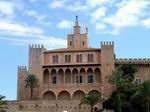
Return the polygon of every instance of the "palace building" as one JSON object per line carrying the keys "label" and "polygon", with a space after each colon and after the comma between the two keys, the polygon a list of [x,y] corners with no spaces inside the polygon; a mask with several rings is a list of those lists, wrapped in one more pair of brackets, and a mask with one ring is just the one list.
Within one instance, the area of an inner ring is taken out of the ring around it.
{"label": "palace building", "polygon": [[[92,48],[88,46],[88,37],[87,33],[81,33],[78,18],[76,17],[75,25],[73,27],[73,34],[67,34],[67,48],[63,48],[51,50],[46,49],[43,45],[29,45],[29,63],[28,68],[24,66],[19,66],[18,69],[17,100],[15,103],[11,103],[11,105],[18,105],[22,106],[22,109],[27,111],[28,110],[37,111],[42,112],[40,111],[51,112],[61,112],[65,111],[70,112],[77,112],[78,108],[82,110],[79,112],[89,112],[90,110],[89,106],[78,107],[79,104],[84,95],[89,93],[94,92],[103,97],[107,97],[111,94],[113,87],[108,83],[108,79],[114,69],[118,66],[122,64],[132,64],[136,66],[138,70],[136,74],[136,82],[139,83],[143,80],[150,79],[150,59],[116,59],[114,51],[114,42],[101,42],[100,48]],[[28,74],[35,74],[39,80],[39,87],[34,90],[33,100],[30,102],[30,93],[29,89],[25,88],[25,81],[24,81]],[[19,106],[14,107],[19,109]]]}

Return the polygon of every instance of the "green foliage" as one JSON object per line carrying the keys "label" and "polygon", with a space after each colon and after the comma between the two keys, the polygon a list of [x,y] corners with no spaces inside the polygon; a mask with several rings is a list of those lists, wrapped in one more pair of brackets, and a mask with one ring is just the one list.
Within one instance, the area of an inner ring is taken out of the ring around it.
{"label": "green foliage", "polygon": [[6,101],[2,100],[5,99],[5,96],[0,95],[0,110],[2,110],[6,109]]}
{"label": "green foliage", "polygon": [[84,104],[82,103],[90,105],[91,107],[91,112],[93,112],[94,108],[94,107],[100,100],[100,96],[99,96],[95,93],[90,93],[86,95],[84,95],[86,96],[82,99],[81,104]]}
{"label": "green foliage", "polygon": [[39,86],[38,82],[39,84],[39,79],[34,75],[32,74],[30,74],[26,77],[25,82],[25,88],[30,88],[31,92],[31,98],[32,100],[33,93],[33,89],[38,87]]}
{"label": "green foliage", "polygon": [[137,69],[134,65],[130,64],[123,64],[125,65],[121,65],[117,68],[123,72],[123,76],[127,76],[132,82],[134,79],[134,75],[137,71]]}
{"label": "green foliage", "polygon": [[134,75],[137,71],[137,69],[132,65],[121,65],[115,70],[110,78],[109,82],[112,84],[114,84],[116,86],[116,90],[113,91],[112,95],[108,99],[103,102],[103,109],[112,110],[113,110],[116,112],[150,112],[149,109],[150,109],[149,104],[150,106],[150,81],[144,81],[144,82],[141,86],[137,86],[133,84],[134,76]]}

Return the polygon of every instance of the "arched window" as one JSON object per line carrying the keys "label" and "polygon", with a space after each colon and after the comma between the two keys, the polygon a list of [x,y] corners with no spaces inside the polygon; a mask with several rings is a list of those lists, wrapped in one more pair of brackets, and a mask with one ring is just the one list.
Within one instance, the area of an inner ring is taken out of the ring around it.
{"label": "arched window", "polygon": [[76,62],[82,62],[82,54],[78,55],[80,54],[76,55]]}
{"label": "arched window", "polygon": [[56,55],[56,63],[58,63],[58,59],[59,61],[58,56],[58,55]]}
{"label": "arched window", "polygon": [[53,55],[52,59],[53,57],[53,63],[58,63],[59,57],[58,59],[58,55]]}
{"label": "arched window", "polygon": [[53,63],[55,63],[55,55],[53,55],[52,60],[53,58]]}
{"label": "arched window", "polygon": [[88,78],[87,81],[89,83],[94,83],[93,71],[90,67],[87,71]]}
{"label": "arched window", "polygon": [[68,55],[68,62],[71,62],[71,55]]}
{"label": "arched window", "polygon": [[82,54],[80,54],[80,62],[82,62]]}
{"label": "arched window", "polygon": [[93,54],[88,54],[87,58],[88,62],[93,62]]}
{"label": "arched window", "polygon": [[69,56],[65,55],[65,62],[67,62],[67,57]]}
{"label": "arched window", "polygon": [[71,62],[71,55],[65,55],[65,62],[67,63]]}
{"label": "arched window", "polygon": [[76,62],[79,62],[79,55],[76,55]]}

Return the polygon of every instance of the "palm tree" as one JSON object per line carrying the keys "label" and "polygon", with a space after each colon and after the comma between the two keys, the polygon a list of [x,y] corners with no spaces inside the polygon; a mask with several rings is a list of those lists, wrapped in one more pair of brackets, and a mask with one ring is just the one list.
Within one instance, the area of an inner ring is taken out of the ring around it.
{"label": "palm tree", "polygon": [[1,95],[0,96],[0,110],[2,110],[6,109],[5,104],[6,106],[6,102],[2,100],[6,97]]}
{"label": "palm tree", "polygon": [[136,92],[133,98],[138,97],[140,96],[143,100],[145,103],[146,108],[146,112],[150,112],[150,80],[145,80],[147,81],[144,81],[141,85],[139,89],[140,90]]}
{"label": "palm tree", "polygon": [[31,93],[30,91],[31,94],[30,97],[32,100],[33,96],[33,89],[38,87],[39,85],[38,86],[39,80],[34,74],[30,74],[26,77],[25,82],[25,88],[30,88]]}
{"label": "palm tree", "polygon": [[127,83],[125,82],[129,81],[125,78],[124,79],[123,72],[123,71],[119,69],[116,69],[113,73],[109,80],[110,83],[115,85],[116,86],[116,90],[115,101],[114,100],[115,104],[115,110],[118,112],[122,112],[121,107],[121,91],[125,86]]}
{"label": "palm tree", "polygon": [[93,112],[94,108],[95,105],[100,101],[100,97],[95,93],[90,93],[86,95],[85,95],[83,99],[80,104],[80,105],[83,104],[87,104],[91,106],[91,112]]}

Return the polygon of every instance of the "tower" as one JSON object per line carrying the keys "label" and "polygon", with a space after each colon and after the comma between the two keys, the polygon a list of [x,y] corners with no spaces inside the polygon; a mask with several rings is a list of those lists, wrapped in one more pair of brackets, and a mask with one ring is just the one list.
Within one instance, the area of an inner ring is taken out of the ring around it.
{"label": "tower", "polygon": [[29,69],[29,74],[34,74],[39,80],[39,88],[35,89],[33,95],[33,99],[35,99],[39,98],[40,92],[40,87],[41,89],[43,79],[42,78],[42,70],[43,58],[44,46],[42,45],[29,45],[29,66],[28,71]]}
{"label": "tower", "polygon": [[85,33],[81,34],[80,31],[80,27],[78,19],[78,16],[76,16],[75,26],[73,28],[73,34],[68,34],[67,43],[68,48],[87,48],[88,46],[88,38],[87,33]]}
{"label": "tower", "polygon": [[24,81],[28,74],[28,72],[26,66],[18,66],[18,74],[17,87],[17,100],[24,100],[29,98],[30,97],[28,93],[27,95],[28,92],[28,89],[25,89],[25,81]]}
{"label": "tower", "polygon": [[115,65],[114,49],[114,42],[101,42],[101,67],[102,79],[101,77],[102,81],[102,94],[107,97],[108,96],[110,95],[112,91],[112,87],[109,83],[108,80],[111,75],[112,75],[112,71],[114,71]]}

